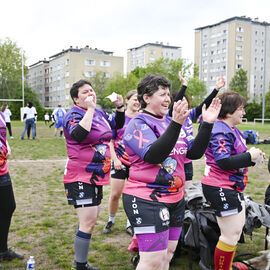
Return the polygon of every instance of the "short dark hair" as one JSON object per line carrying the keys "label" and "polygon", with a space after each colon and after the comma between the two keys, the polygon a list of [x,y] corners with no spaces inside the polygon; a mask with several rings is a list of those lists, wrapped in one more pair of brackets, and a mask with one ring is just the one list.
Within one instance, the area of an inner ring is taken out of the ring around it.
{"label": "short dark hair", "polygon": [[31,108],[33,107],[33,104],[30,100],[28,103],[28,107]]}
{"label": "short dark hair", "polygon": [[78,98],[78,94],[79,88],[86,84],[91,86],[92,87],[91,83],[89,81],[82,79],[78,81],[73,84],[70,90],[70,95],[74,103],[75,104],[76,104],[74,100],[74,98]]}
{"label": "short dark hair", "polygon": [[227,118],[227,114],[233,114],[236,110],[238,108],[241,106],[245,106],[247,102],[245,97],[238,93],[233,91],[227,91],[218,96],[218,97],[220,100],[222,105],[218,118],[222,119],[226,119]]}
{"label": "short dark hair", "polygon": [[151,96],[157,91],[158,91],[159,86],[167,87],[169,88],[171,87],[171,83],[170,82],[164,75],[156,74],[148,74],[147,76],[142,79],[138,85],[137,89],[138,95],[138,101],[140,102],[141,106],[141,108],[145,108],[147,105],[143,98],[144,93],[145,94],[149,96]]}

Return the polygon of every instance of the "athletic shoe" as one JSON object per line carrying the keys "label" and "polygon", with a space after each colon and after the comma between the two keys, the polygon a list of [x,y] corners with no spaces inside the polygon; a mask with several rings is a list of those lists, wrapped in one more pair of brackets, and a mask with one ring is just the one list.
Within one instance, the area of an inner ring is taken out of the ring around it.
{"label": "athletic shoe", "polygon": [[134,232],[132,226],[128,226],[127,228],[126,226],[126,233],[130,235],[131,236],[133,236]]}
{"label": "athletic shoe", "polygon": [[8,250],[4,252],[0,252],[0,261],[4,261],[5,260],[10,261],[14,259],[23,259],[24,257],[24,255],[22,255],[13,251],[14,250],[9,249]]}
{"label": "athletic shoe", "polygon": [[12,137],[11,135],[10,139],[14,139],[13,135]]}
{"label": "athletic shoe", "polygon": [[111,221],[109,221],[104,228],[103,231],[104,234],[109,234],[111,231],[111,229],[114,225],[115,224]]}
{"label": "athletic shoe", "polygon": [[86,263],[83,267],[77,267],[77,262],[74,260],[73,264],[71,269],[76,270],[100,270],[100,268],[94,267],[91,266]]}

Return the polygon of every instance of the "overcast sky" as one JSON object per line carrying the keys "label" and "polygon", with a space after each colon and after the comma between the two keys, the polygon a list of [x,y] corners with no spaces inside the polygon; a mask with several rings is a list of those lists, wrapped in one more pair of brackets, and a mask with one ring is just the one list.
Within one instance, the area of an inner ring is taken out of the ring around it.
{"label": "overcast sky", "polygon": [[154,42],[158,41],[163,43],[182,47],[183,57],[193,61],[194,41],[194,28],[216,23],[231,17],[245,15],[252,18],[258,17],[260,21],[266,21],[270,23],[270,0],[228,0],[224,1],[216,0],[99,0],[72,0],[0,0],[0,40],[8,37],[24,50],[27,58],[26,64],[30,65],[38,61],[51,56],[70,46],[81,47],[88,45],[93,48],[113,51],[114,55],[126,57],[127,49],[139,46],[149,42]]}

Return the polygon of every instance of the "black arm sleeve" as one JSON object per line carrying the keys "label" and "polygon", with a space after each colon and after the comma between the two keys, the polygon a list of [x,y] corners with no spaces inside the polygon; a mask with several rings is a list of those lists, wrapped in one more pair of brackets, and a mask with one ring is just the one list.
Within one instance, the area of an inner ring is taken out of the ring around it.
{"label": "black arm sleeve", "polygon": [[253,166],[255,165],[255,163],[251,161],[251,156],[249,152],[243,152],[245,153],[234,155],[232,155],[228,158],[223,159],[216,161],[216,163],[221,169],[226,170],[238,169],[241,168]]}
{"label": "black arm sleeve", "polygon": [[[177,94],[174,99],[174,102],[177,102],[178,100],[182,100],[182,99],[184,96],[187,86],[183,85],[182,86],[180,90]],[[169,116],[172,116],[173,107],[173,103],[169,111]]]}
{"label": "black arm sleeve", "polygon": [[270,156],[269,158],[268,165],[268,170],[270,174]]}
{"label": "black arm sleeve", "polygon": [[200,159],[203,155],[209,143],[210,138],[213,125],[214,124],[206,123],[208,122],[204,122],[202,123],[197,135],[194,140],[192,146],[190,150],[188,150],[186,157],[193,160],[198,159]]}
{"label": "black arm sleeve", "polygon": [[26,112],[23,117],[23,119],[25,119],[27,115]]}
{"label": "black arm sleeve", "polygon": [[196,107],[196,117],[200,117],[199,116],[202,112],[202,108],[203,104],[206,104],[206,108],[208,108],[210,105],[212,101],[216,96],[218,94],[218,90],[214,89],[199,106]]}
{"label": "black arm sleeve", "polygon": [[82,142],[87,136],[89,133],[89,131],[88,131],[81,126],[82,125],[77,125],[77,127],[72,131],[71,136],[74,140],[78,142]]}
{"label": "black arm sleeve", "polygon": [[116,129],[119,129],[123,127],[124,126],[125,118],[125,112],[122,112],[116,111],[115,119],[116,123]]}
{"label": "black arm sleeve", "polygon": [[144,157],[144,161],[145,161],[152,164],[158,164],[164,161],[168,156],[172,150],[176,143],[182,126],[179,124],[173,121],[172,120],[170,124],[164,133],[152,144],[147,152]]}

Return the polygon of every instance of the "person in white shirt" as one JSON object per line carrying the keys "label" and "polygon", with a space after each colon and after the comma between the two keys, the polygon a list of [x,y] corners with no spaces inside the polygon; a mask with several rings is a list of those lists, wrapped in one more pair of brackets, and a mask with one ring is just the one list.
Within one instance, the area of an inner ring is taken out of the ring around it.
{"label": "person in white shirt", "polygon": [[11,118],[10,118],[12,114],[10,110],[8,108],[8,104],[3,104],[1,108],[1,110],[3,113],[5,118],[6,126],[8,129],[10,137],[10,139],[14,139],[13,135],[12,137],[11,122]]}
{"label": "person in white shirt", "polygon": [[[30,125],[32,129],[32,138],[35,139],[35,133],[36,135],[35,126],[35,117],[37,116],[37,112],[34,106],[33,106],[32,102],[28,102],[27,106],[24,111],[24,115],[23,119],[25,119],[25,126],[23,131],[21,135],[21,138],[23,141],[25,133],[27,130]],[[29,140],[29,137],[28,138]]]}

